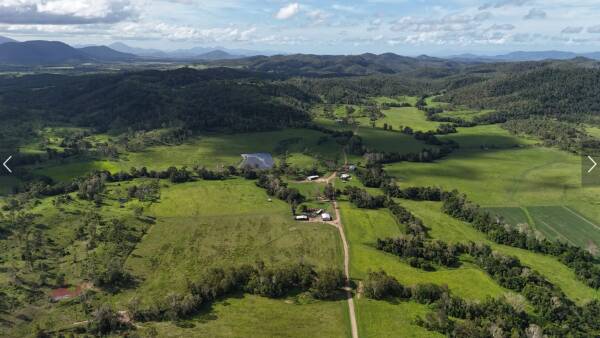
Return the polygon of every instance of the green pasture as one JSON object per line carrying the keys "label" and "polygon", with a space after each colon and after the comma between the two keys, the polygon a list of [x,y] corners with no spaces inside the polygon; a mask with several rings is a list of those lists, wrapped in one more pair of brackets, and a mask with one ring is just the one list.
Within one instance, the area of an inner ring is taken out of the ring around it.
{"label": "green pasture", "polygon": [[[303,262],[313,264],[318,268],[335,266],[341,268],[343,255],[338,233],[335,228],[325,224],[293,222],[288,203],[275,199],[270,201],[264,190],[256,186],[253,180],[231,179],[224,181],[199,181],[173,185],[167,181],[161,181],[161,197],[159,202],[144,205],[144,214],[155,218],[154,225],[143,224],[133,217],[133,209],[139,202],[126,202],[121,209],[117,199],[125,194],[127,187],[141,180],[109,184],[102,207],[96,210],[107,220],[118,217],[126,220],[127,226],[146,227],[146,233],[126,261],[125,268],[135,277],[136,285],[114,294],[100,292],[99,301],[112,303],[116,309],[122,309],[132,297],[139,296],[143,302],[162,298],[172,292],[185,292],[188,282],[199,278],[208,268],[253,264],[260,259],[269,265]],[[141,323],[141,330],[154,325],[161,336],[220,336],[262,336],[305,337],[321,331],[327,337],[348,336],[347,304],[343,301],[317,301],[303,294],[281,299],[271,299],[246,295],[223,299],[182,326],[171,323]],[[66,281],[74,286],[80,282],[81,259],[85,257],[85,243],[74,238],[74,229],[81,221],[84,211],[94,208],[91,202],[77,200],[54,208],[53,198],[46,198],[31,210],[42,217],[36,220],[45,226],[46,232],[56,247],[65,248],[65,256],[51,264],[66,274]],[[5,335],[29,336],[37,323],[48,329],[59,329],[89,318],[79,310],[81,306],[71,302],[49,303],[43,302],[18,310],[33,319],[33,323],[20,320]],[[0,289],[5,290],[6,275],[0,272]],[[1,262],[7,264],[7,258],[16,252],[4,252]],[[13,260],[10,264],[26,269],[23,262]]]}
{"label": "green pasture", "polygon": [[528,207],[527,209],[535,223],[535,227],[544,234],[547,238],[565,241],[573,245],[577,245],[585,248],[589,246],[598,248],[600,245],[600,226],[585,217],[569,206],[538,206],[536,207]]}
{"label": "green pasture", "polygon": [[409,302],[390,300],[373,300],[365,298],[361,298],[355,300],[359,334],[360,337],[416,337],[414,338],[444,337],[444,335],[433,331],[429,331],[415,324],[414,319],[418,316],[424,317],[430,310],[428,306],[419,304],[414,302]]}
{"label": "green pasture", "polygon": [[[334,121],[322,118],[319,118],[314,121],[328,128],[340,130],[354,130],[356,134],[362,137],[364,143],[368,148],[379,151],[408,153],[417,152],[425,148],[430,148],[433,147],[413,138],[412,136],[403,134],[398,131],[386,131],[380,128],[374,128],[367,124],[365,125],[361,124],[356,127],[339,125]],[[360,157],[353,157],[357,160],[360,160]]]}
{"label": "green pasture", "polygon": [[494,112],[494,110],[473,110],[464,108],[466,109],[448,110],[441,113],[437,114],[437,116],[444,117],[449,117],[462,119],[466,121],[471,121],[475,118],[481,116]]}
{"label": "green pasture", "polygon": [[439,136],[442,139],[448,139],[456,141],[460,146],[460,150],[475,150],[482,151],[498,149],[526,147],[539,143],[534,139],[516,136],[504,129],[499,125],[480,125],[475,127],[465,128],[457,128],[457,133],[450,134]]}
{"label": "green pasture", "polygon": [[[414,107],[406,107],[398,108],[394,107],[387,110],[383,110],[384,117],[375,121],[375,126],[378,128],[383,128],[384,123],[396,130],[400,130],[400,127],[409,127],[416,131],[428,131],[437,129],[441,123],[427,120],[424,112]],[[371,122],[368,117],[364,117],[357,119],[363,126],[371,126]]]}
{"label": "green pasture", "polygon": [[144,324],[139,332],[147,332],[150,327],[155,328],[160,337],[208,337],[212,338],[239,337],[329,337],[334,338],[350,336],[349,327],[346,322],[347,312],[347,306],[344,300],[324,302],[306,301],[299,297],[294,297],[287,299],[271,299],[250,295],[241,295],[218,302],[207,312],[185,322],[185,326],[175,324],[171,322]]}
{"label": "green pasture", "polygon": [[501,253],[518,257],[523,264],[537,271],[557,286],[570,298],[580,304],[585,303],[592,299],[600,299],[600,291],[592,289],[577,279],[573,271],[552,256],[535,253],[527,250],[497,244],[487,239],[485,235],[472,227],[467,223],[457,220],[445,214],[441,210],[442,202],[420,202],[404,200],[396,200],[422,220],[430,229],[430,235],[434,238],[453,243],[472,241],[478,243],[485,243],[491,245],[493,249]]}
{"label": "green pasture", "polygon": [[[397,278],[400,283],[407,285],[430,282],[440,284],[447,284],[454,293],[468,299],[483,299],[488,296],[498,296],[506,292],[482,271],[466,261],[461,267],[452,269],[440,268],[432,273],[412,267],[395,256],[375,249],[376,238],[397,237],[404,233],[386,209],[376,210],[359,209],[346,202],[340,202],[341,214],[350,248],[351,266],[351,278],[358,280],[363,279],[369,270],[383,270]],[[478,285],[478,289],[473,289],[471,285]]]}
{"label": "green pasture", "polygon": [[[46,163],[32,168],[34,173],[48,176],[60,181],[67,180],[84,174],[95,169],[108,170],[114,173],[121,170],[128,171],[132,167],[140,168],[144,166],[151,170],[164,170],[171,166],[181,167],[186,165],[190,168],[196,165],[203,165],[210,169],[215,169],[230,165],[237,166],[241,161],[241,153],[268,152],[277,157],[287,153],[289,164],[305,167],[309,167],[318,162],[318,158],[325,160],[343,160],[341,146],[324,134],[313,130],[299,129],[287,129],[272,132],[220,135],[209,135],[196,137],[181,145],[169,146],[154,146],[139,152],[131,152],[120,155],[119,159],[115,160],[74,159],[65,163],[53,162]],[[289,144],[285,147],[277,146],[282,142]],[[318,144],[321,137],[325,138]]]}
{"label": "green pasture", "polygon": [[[461,267],[453,269],[441,268],[433,272],[428,272],[414,268],[393,255],[377,250],[375,246],[377,238],[396,237],[403,233],[402,227],[397,224],[387,209],[373,210],[356,208],[348,202],[340,202],[341,215],[350,251],[350,277],[358,283],[365,277],[368,271],[376,271],[382,269],[396,278],[405,286],[428,282],[447,285],[454,294],[472,300],[482,300],[489,296],[498,297],[507,292],[476,266],[466,261]],[[367,337],[382,337],[392,335],[396,332],[404,332],[407,336],[422,337],[438,337],[435,333],[427,331],[414,325],[414,321],[417,315],[424,315],[427,311],[427,307],[410,302],[380,301],[370,300],[362,298],[357,300],[356,306],[358,325],[361,335]],[[477,288],[472,287],[477,284]]]}

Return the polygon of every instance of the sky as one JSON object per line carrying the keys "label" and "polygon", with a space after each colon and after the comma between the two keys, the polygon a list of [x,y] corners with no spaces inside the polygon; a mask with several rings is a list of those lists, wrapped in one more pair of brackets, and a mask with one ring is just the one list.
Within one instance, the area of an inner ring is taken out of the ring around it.
{"label": "sky", "polygon": [[390,52],[411,56],[424,54],[438,56],[472,53],[487,55],[498,54],[519,50],[561,50],[579,52],[600,51],[600,0],[486,0],[482,1],[462,0],[380,0],[350,1],[304,0],[298,1],[258,0],[0,0],[0,35],[23,41],[39,39],[63,41],[75,45],[104,44],[120,41],[132,46],[170,50],[199,46],[237,48],[294,53],[339,54],[379,53]]}

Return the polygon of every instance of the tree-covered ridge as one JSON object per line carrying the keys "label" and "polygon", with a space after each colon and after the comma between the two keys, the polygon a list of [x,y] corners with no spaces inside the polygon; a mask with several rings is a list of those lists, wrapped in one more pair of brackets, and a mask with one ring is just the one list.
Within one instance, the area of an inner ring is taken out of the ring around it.
{"label": "tree-covered ridge", "polygon": [[293,86],[279,81],[268,80],[269,76],[231,69],[219,68],[199,71],[187,68],[168,71],[148,71],[106,75],[67,76],[41,75],[31,78],[4,80],[0,84],[4,89],[0,99],[3,105],[10,108],[3,111],[6,117],[43,111],[45,120],[67,121],[100,130],[153,129],[166,125],[185,125],[188,129],[199,130],[249,131],[278,129],[307,119],[306,106],[317,99]]}
{"label": "tree-covered ridge", "polygon": [[522,69],[515,66],[508,68],[505,72],[501,71],[469,81],[469,76],[461,79],[464,86],[459,82],[454,82],[453,87],[441,99],[448,102],[476,107],[483,107],[496,109],[519,115],[549,115],[574,121],[581,120],[588,116],[597,116],[600,112],[600,69],[579,67],[575,65],[564,65],[559,67],[553,64],[537,63],[527,63],[522,65]]}
{"label": "tree-covered ridge", "polygon": [[308,54],[278,55],[269,57],[261,56],[252,57],[239,60],[222,61],[218,64],[242,66],[248,69],[263,72],[272,72],[290,75],[311,76],[352,76],[359,75],[411,73],[415,78],[419,76],[430,77],[443,77],[454,73],[466,65],[458,62],[425,56],[413,58],[390,53],[378,55],[369,53],[358,55],[314,55]]}

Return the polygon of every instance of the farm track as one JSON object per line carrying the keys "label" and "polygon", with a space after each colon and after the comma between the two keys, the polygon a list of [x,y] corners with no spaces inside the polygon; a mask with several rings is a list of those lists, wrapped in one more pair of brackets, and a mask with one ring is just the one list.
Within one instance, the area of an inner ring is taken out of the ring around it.
{"label": "farm track", "polygon": [[[338,228],[343,245],[344,253],[344,271],[346,279],[346,284],[345,289],[347,293],[347,298],[349,311],[349,315],[351,324],[351,332],[353,338],[358,338],[358,328],[357,324],[355,307],[353,297],[352,289],[350,285],[349,260],[349,246],[346,238],[344,229],[340,214],[339,207],[336,200],[334,200],[333,203],[334,208],[336,217],[334,221],[330,222],[330,224]],[[326,179],[326,183],[331,183],[335,178],[337,174],[335,171],[333,174]]]}

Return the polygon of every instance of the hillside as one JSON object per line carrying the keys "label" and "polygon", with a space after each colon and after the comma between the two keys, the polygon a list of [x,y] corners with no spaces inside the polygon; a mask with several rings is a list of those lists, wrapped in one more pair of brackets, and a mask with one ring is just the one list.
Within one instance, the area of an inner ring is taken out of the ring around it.
{"label": "hillside", "polygon": [[110,48],[106,46],[92,46],[88,47],[85,47],[77,49],[95,60],[106,61],[134,61],[137,57],[136,55],[128,53],[123,53]]}
{"label": "hillside", "polygon": [[12,42],[5,43],[0,45],[0,63],[24,65],[51,65],[88,62],[93,60],[91,57],[64,43],[55,41],[43,41]]}
{"label": "hillside", "polygon": [[388,53],[379,55],[373,54],[349,55],[314,55],[308,54],[278,55],[269,57],[260,56],[222,63],[224,65],[239,65],[255,71],[280,73],[290,75],[317,76],[338,76],[384,74],[417,74],[421,72],[426,72],[433,76],[442,76],[447,75],[462,68],[462,63],[423,56],[415,58]]}
{"label": "hillside", "polygon": [[75,65],[88,62],[127,62],[134,61],[137,57],[132,54],[119,52],[108,47],[104,46],[94,46],[79,48],[74,48],[64,43],[55,41],[40,41],[10,42],[0,43],[0,64],[31,66],[46,65]]}
{"label": "hillside", "polygon": [[2,36],[0,36],[0,44],[6,43],[9,42],[15,42],[17,41],[10,38]]}
{"label": "hillside", "polygon": [[[124,130],[129,129],[153,129],[165,124],[185,124],[189,129],[204,130],[230,130],[235,131],[270,130],[309,120],[303,105],[317,99],[292,86],[265,81],[269,76],[243,71],[224,68],[215,68],[198,71],[187,67],[171,71],[147,71],[108,75],[65,76],[41,75],[6,80],[2,82],[6,89],[0,95],[4,103],[11,106],[11,111],[3,114],[15,115],[38,109],[45,112],[44,118],[48,120],[68,120],[81,125],[103,130],[111,129]],[[40,88],[40,83],[44,83],[46,87]]]}
{"label": "hillside", "polygon": [[595,68],[598,64],[590,63],[580,60],[585,63],[583,67],[575,63],[532,63],[512,64],[505,66],[486,66],[487,70],[478,74],[472,73],[468,76],[462,76],[457,80],[453,80],[450,85],[451,89],[441,99],[452,103],[481,108],[485,107],[508,112],[519,115],[525,115],[530,114],[560,116],[573,120],[580,120],[590,116],[598,117],[600,113],[600,70]]}

